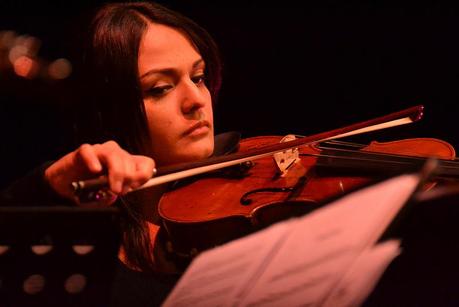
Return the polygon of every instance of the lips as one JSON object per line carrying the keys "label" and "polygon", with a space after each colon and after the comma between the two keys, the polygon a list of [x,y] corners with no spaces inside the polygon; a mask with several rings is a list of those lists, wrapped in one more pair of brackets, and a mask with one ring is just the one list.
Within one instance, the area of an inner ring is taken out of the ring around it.
{"label": "lips", "polygon": [[194,131],[196,131],[201,128],[205,127],[210,128],[210,124],[209,122],[204,120],[205,121],[200,121],[193,125],[182,134],[184,135],[188,135],[193,134]]}

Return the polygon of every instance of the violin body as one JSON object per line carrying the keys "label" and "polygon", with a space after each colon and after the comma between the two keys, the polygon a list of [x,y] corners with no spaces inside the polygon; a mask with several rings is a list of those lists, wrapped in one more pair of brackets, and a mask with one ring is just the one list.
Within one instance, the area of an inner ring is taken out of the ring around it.
{"label": "violin body", "polygon": [[[290,217],[306,214],[320,206],[326,201],[356,189],[384,176],[383,172],[377,176],[357,171],[320,171],[319,165],[323,164],[325,150],[317,146],[308,145],[298,148],[300,160],[293,164],[281,175],[272,157],[266,157],[255,160],[249,168],[239,172],[229,172],[221,171],[207,174],[177,185],[163,196],[159,202],[158,209],[171,243],[169,247],[175,254],[187,257],[192,256],[203,250],[219,245]],[[433,156],[443,159],[450,160],[455,158],[454,148],[444,141],[435,139],[409,139],[385,143],[375,142],[358,150],[359,154],[365,152],[391,154],[412,157],[428,157]],[[280,142],[281,136],[265,136],[241,140],[239,151],[244,151]],[[325,164],[331,166],[335,163],[333,159]],[[360,170],[366,170],[364,163],[360,165]]]}

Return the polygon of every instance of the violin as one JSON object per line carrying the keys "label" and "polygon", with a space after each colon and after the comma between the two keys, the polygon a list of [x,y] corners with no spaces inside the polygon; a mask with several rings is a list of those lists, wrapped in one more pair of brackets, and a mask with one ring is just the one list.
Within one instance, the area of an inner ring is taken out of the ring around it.
{"label": "violin", "polygon": [[[414,139],[383,143],[373,142],[367,146],[338,142],[337,138],[414,122],[423,116],[423,106],[416,106],[392,114],[314,135],[300,138],[289,137],[282,143],[280,137],[274,136],[250,138],[242,141],[237,152],[224,156],[219,156],[191,163],[166,166],[157,170],[156,175],[140,188],[187,178],[175,184],[173,189],[163,195],[158,205],[158,210],[170,239],[169,249],[178,256],[191,257],[201,251],[252,232],[285,218],[310,212],[330,199],[367,184],[372,180],[403,171],[416,171],[425,161],[427,157],[436,157],[442,159],[438,169],[439,175],[445,177],[458,176],[454,148],[444,141],[433,139]],[[96,179],[72,183],[77,195],[84,190],[87,195],[97,196],[100,187],[107,184],[106,178],[101,177]],[[332,174],[324,175],[322,170],[333,166]]]}
{"label": "violin", "polygon": [[[171,252],[186,257],[191,257],[204,250],[250,233],[284,219],[305,214],[321,206],[329,200],[386,177],[403,172],[418,171],[428,157],[435,157],[441,159],[436,174],[439,178],[459,177],[459,166],[455,161],[455,150],[448,142],[431,138],[415,138],[382,143],[374,141],[366,146],[357,144],[333,141],[322,144],[313,144],[296,149],[298,157],[284,170],[277,166],[274,158],[268,157],[258,159],[240,172],[217,172],[196,178],[183,184],[178,184],[160,199],[158,210],[170,239]],[[279,142],[283,138],[278,136],[264,136],[241,140],[239,151],[244,152]]]}

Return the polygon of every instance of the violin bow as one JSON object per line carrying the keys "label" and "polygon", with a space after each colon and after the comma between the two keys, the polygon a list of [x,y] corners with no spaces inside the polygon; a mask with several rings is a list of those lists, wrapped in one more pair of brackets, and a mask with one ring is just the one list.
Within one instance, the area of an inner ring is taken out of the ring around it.
{"label": "violin bow", "polygon": [[[141,186],[134,190],[142,189],[212,171],[251,161],[293,148],[309,145],[321,142],[393,127],[415,122],[419,120],[423,117],[424,107],[419,105],[380,117],[352,124],[347,126],[281,143],[261,147],[243,152],[239,152],[222,156],[218,156],[194,162],[176,164],[155,169],[154,176]],[[108,187],[108,180],[106,175],[93,179],[73,182],[72,187],[76,196],[81,200],[96,200],[105,195],[104,189]]]}

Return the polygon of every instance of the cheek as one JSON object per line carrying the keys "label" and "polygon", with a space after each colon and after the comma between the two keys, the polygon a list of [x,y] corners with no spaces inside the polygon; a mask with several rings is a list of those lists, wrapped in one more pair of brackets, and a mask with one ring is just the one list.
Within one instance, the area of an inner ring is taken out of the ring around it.
{"label": "cheek", "polygon": [[148,127],[150,136],[152,141],[153,151],[156,152],[161,148],[170,147],[177,142],[177,134],[180,129],[176,128],[179,122],[175,115],[175,110],[172,108],[167,108],[162,106],[171,105],[165,103],[161,105],[154,105],[154,103],[150,103],[146,102],[145,105],[145,110],[148,123]]}
{"label": "cheek", "polygon": [[149,131],[153,141],[160,139],[167,139],[169,135],[173,129],[173,120],[168,117],[160,112],[156,111],[156,113],[151,113],[147,116]]}
{"label": "cheek", "polygon": [[151,137],[153,141],[163,134],[162,129],[165,125],[168,125],[167,122],[164,117],[162,117],[160,109],[154,107],[153,103],[151,102],[146,101],[144,103],[146,115],[147,123],[149,131],[150,137]]}

